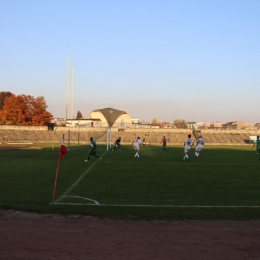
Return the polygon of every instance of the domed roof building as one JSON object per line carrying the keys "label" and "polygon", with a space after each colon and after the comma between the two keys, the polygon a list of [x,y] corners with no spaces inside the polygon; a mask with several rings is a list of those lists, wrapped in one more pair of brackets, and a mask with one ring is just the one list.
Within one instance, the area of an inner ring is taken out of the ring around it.
{"label": "domed roof building", "polygon": [[102,126],[105,126],[121,128],[126,128],[126,126],[132,126],[132,122],[130,116],[127,112],[112,108],[108,107],[109,108],[98,109],[92,110],[89,114],[87,118],[90,119],[99,119],[101,122]]}

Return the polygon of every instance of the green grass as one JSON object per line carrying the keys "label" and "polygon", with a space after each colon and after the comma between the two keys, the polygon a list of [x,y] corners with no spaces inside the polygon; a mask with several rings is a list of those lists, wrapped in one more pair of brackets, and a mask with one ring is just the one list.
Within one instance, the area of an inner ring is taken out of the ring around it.
{"label": "green grass", "polygon": [[98,146],[98,153],[103,159],[101,163],[93,156],[88,164],[82,161],[87,158],[88,146],[71,146],[65,157],[61,160],[54,204],[52,203],[53,197],[54,182],[58,159],[59,148],[51,149],[51,145],[41,145],[41,149],[29,150],[7,149],[0,149],[1,166],[0,177],[0,208],[44,213],[79,214],[115,218],[148,219],[228,219],[232,220],[259,219],[260,213],[260,194],[259,190],[260,178],[259,170],[260,162],[257,158],[255,150],[248,146],[238,147],[204,147],[198,160],[194,158],[194,147],[190,152],[190,161],[183,161],[183,147],[168,147],[165,154],[160,146],[141,146],[140,159],[134,158],[134,149],[130,146],[122,146],[122,151],[106,151],[106,146]]}

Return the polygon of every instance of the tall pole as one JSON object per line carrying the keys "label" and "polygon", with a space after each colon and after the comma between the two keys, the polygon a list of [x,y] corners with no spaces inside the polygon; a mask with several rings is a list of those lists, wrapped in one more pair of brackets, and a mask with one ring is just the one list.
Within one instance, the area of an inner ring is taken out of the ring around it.
{"label": "tall pole", "polygon": [[71,121],[73,119],[73,115],[74,103],[74,67],[72,67],[72,91],[71,106]]}
{"label": "tall pole", "polygon": [[66,81],[66,122],[67,124],[68,112],[68,97],[69,81],[69,71],[70,57],[68,56],[67,64],[67,68]]}

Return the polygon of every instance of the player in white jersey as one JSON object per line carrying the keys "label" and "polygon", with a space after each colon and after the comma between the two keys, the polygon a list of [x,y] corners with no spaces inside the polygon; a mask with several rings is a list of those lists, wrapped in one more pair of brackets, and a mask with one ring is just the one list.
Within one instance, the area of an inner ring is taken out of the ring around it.
{"label": "player in white jersey", "polygon": [[132,144],[133,146],[134,144],[134,148],[136,152],[136,153],[134,157],[135,157],[139,158],[139,154],[141,142],[140,137],[139,137],[133,141]]}
{"label": "player in white jersey", "polygon": [[196,142],[195,154],[194,158],[198,158],[199,156],[199,154],[201,150],[202,149],[204,144],[204,140],[201,135],[200,135]]}
{"label": "player in white jersey", "polygon": [[191,140],[191,136],[189,133],[188,138],[187,137],[184,141],[184,156],[183,160],[187,159],[189,160],[188,152],[190,151],[191,145],[192,147],[194,143],[192,139]]}

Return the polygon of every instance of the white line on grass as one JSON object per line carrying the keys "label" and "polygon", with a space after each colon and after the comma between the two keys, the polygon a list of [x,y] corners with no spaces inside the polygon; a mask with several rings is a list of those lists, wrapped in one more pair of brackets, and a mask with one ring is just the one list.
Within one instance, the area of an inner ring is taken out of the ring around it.
{"label": "white line on grass", "polygon": [[97,206],[98,205],[100,204],[96,201],[92,199],[87,198],[78,196],[71,196],[68,195],[64,197],[77,198],[90,201],[94,202]]}
{"label": "white line on grass", "polygon": [[[66,197],[69,192],[82,180],[85,176],[96,164],[97,163],[100,161],[98,160],[92,164],[88,169],[87,171],[82,174],[74,184],[72,184],[72,186],[62,195],[57,199],[55,204],[58,204],[56,203],[60,201],[65,197]],[[100,156],[103,157],[103,155],[108,151],[106,151]]]}
{"label": "white line on grass", "polygon": [[186,205],[188,206],[182,205],[136,205],[132,204],[134,205],[112,204],[91,204],[73,203],[57,203],[57,202],[54,204],[63,205],[73,205],[77,206],[78,205],[83,206],[81,205],[90,206],[94,206],[113,207],[146,207],[165,208],[260,208],[260,206],[222,206],[204,205],[198,205],[192,206]]}
{"label": "white line on grass", "polygon": [[[180,162],[168,162],[168,163],[157,161],[159,162],[142,162],[142,158],[141,155],[138,161],[141,161],[141,164],[146,165],[153,165],[157,164],[162,165],[188,165],[193,162],[191,160],[189,161],[181,159],[180,158]],[[209,163],[205,162],[199,162],[193,165],[231,165],[244,166],[248,166],[248,164],[246,162],[245,164],[241,163],[228,163],[230,162],[225,163],[221,163],[221,164],[218,162]],[[131,161],[127,161],[121,162],[117,161],[116,163],[114,162],[103,162],[106,164],[133,164],[136,162]],[[194,161],[196,160],[198,159],[194,159]]]}

